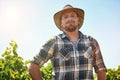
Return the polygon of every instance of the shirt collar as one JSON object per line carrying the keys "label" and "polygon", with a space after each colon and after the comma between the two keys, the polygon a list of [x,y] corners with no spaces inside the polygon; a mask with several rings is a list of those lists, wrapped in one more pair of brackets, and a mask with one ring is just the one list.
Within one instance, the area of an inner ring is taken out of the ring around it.
{"label": "shirt collar", "polygon": [[[65,32],[63,32],[61,38],[64,39],[66,38],[69,39],[67,35],[66,36]],[[79,35],[79,39],[81,39],[83,37],[83,33],[80,31],[78,31]]]}

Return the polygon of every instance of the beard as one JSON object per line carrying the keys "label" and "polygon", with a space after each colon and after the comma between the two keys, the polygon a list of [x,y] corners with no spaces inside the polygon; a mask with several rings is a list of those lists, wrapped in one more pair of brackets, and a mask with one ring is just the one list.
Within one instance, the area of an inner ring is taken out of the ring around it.
{"label": "beard", "polygon": [[69,25],[64,28],[65,31],[72,32],[76,31],[76,30],[78,27],[78,25],[69,24]]}

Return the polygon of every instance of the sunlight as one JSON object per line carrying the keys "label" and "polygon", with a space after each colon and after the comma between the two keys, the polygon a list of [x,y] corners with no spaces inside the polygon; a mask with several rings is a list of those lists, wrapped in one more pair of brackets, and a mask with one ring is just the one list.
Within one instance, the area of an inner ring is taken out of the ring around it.
{"label": "sunlight", "polygon": [[18,7],[12,6],[6,6],[8,7],[3,7],[2,12],[1,10],[2,14],[2,28],[1,26],[2,30],[3,31],[4,31],[8,33],[14,33],[18,30],[18,26],[20,23],[20,19],[21,21],[20,16],[22,14],[18,13],[20,12]]}
{"label": "sunlight", "polygon": [[18,12],[16,7],[11,6],[12,7],[8,7],[6,10],[6,14],[7,18],[11,20],[11,19],[16,20],[17,19],[19,14],[16,12]]}

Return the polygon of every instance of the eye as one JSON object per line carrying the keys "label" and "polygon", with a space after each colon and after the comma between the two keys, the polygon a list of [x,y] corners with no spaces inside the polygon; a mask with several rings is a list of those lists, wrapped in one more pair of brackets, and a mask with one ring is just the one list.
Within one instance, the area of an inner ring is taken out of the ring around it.
{"label": "eye", "polygon": [[72,18],[76,18],[78,16],[75,15],[71,15]]}
{"label": "eye", "polygon": [[68,16],[63,16],[64,19],[68,18]]}
{"label": "eye", "polygon": [[71,17],[75,17],[73,14]]}

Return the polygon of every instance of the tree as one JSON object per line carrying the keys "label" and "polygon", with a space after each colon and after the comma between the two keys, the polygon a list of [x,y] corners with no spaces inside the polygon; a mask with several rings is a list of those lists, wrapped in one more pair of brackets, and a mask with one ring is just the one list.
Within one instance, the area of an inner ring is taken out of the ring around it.
{"label": "tree", "polygon": [[[31,60],[28,60],[24,62],[22,57],[19,56],[17,52],[17,49],[18,47],[15,41],[12,40],[9,44],[10,46],[6,48],[5,52],[2,54],[2,58],[0,60],[0,80],[32,80],[28,72],[27,65],[30,61]],[[40,68],[41,73],[44,80],[51,80],[52,78],[52,67],[51,63],[48,63],[47,66],[44,66]]]}
{"label": "tree", "polygon": [[0,64],[2,65],[0,73],[0,80],[32,80],[29,75],[27,69],[27,65],[29,62],[29,60],[25,62],[23,62],[23,58],[19,56],[18,57],[17,50],[17,45],[15,41],[11,41],[10,43],[10,47],[7,47],[5,51],[2,55],[3,58],[0,59],[2,63]]}
{"label": "tree", "polygon": [[52,64],[51,63],[47,63],[47,66],[44,66],[40,68],[41,74],[44,80],[52,80],[52,70],[53,72],[52,68]]}
{"label": "tree", "polygon": [[120,66],[118,66],[118,69],[113,69],[115,68],[111,69],[108,69],[107,75],[107,79],[105,80],[120,80]]}

